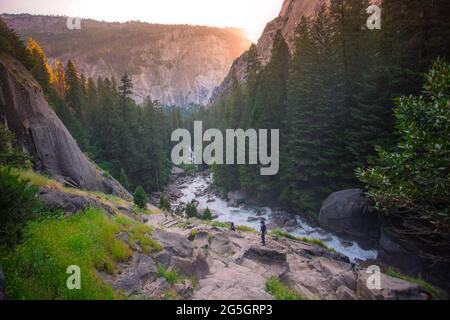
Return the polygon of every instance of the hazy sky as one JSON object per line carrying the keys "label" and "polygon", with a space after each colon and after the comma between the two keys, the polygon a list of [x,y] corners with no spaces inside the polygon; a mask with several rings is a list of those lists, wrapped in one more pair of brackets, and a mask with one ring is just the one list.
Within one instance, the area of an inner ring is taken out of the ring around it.
{"label": "hazy sky", "polygon": [[266,23],[276,17],[281,8],[283,0],[0,0],[0,13],[21,13],[66,15],[73,17],[90,18],[99,20],[124,22],[130,20],[139,20],[148,22],[170,24],[191,24],[217,26],[222,27],[229,26],[243,28],[247,33],[250,40],[256,41],[260,35]]}

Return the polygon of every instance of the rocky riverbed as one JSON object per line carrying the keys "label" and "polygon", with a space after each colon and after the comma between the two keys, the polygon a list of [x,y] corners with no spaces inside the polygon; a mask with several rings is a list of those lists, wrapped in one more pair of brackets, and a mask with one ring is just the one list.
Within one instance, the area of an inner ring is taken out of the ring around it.
{"label": "rocky riverbed", "polygon": [[246,204],[247,196],[239,192],[229,193],[229,199],[224,199],[220,198],[212,185],[212,176],[207,170],[194,176],[183,176],[179,171],[170,185],[166,188],[166,192],[172,200],[175,211],[181,214],[186,204],[194,201],[198,203],[199,210],[209,208],[217,221],[226,222],[233,222],[237,225],[244,225],[258,230],[261,218],[265,220],[269,230],[274,229],[281,229],[295,236],[302,237],[307,237],[320,240],[330,248],[348,257],[353,262],[377,258],[377,250],[364,250],[355,242],[341,238],[325,230],[311,224],[307,220],[279,208],[274,208],[253,206]]}

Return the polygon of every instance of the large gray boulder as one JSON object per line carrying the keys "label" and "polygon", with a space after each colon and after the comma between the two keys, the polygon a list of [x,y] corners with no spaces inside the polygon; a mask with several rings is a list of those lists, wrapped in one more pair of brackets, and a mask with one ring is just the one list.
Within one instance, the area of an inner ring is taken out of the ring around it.
{"label": "large gray boulder", "polygon": [[191,258],[193,255],[193,244],[187,239],[181,235],[176,233],[168,232],[157,229],[152,234],[152,238],[162,244],[166,252],[170,253],[171,255],[178,256],[182,258]]}
{"label": "large gray boulder", "polygon": [[130,194],[115,180],[100,170],[86,158],[69,132],[45,99],[42,89],[27,69],[14,58],[4,55],[0,55],[0,121],[8,127],[15,135],[20,146],[32,156],[35,170],[53,174],[57,179],[75,187],[117,195],[121,197],[131,198]]}
{"label": "large gray boulder", "polygon": [[364,195],[363,189],[349,189],[336,192],[330,195],[324,202],[320,210],[318,221],[321,227],[334,232],[340,235],[357,241],[359,245],[365,248],[375,248],[378,244],[380,229],[379,221],[377,215],[369,209],[369,201]]}

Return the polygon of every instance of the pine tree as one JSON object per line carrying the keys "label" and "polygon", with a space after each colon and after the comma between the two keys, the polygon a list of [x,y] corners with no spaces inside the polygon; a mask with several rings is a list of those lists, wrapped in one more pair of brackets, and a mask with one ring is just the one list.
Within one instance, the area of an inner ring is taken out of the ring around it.
{"label": "pine tree", "polygon": [[146,206],[148,201],[148,197],[145,191],[142,187],[143,186],[138,186],[135,191],[134,194],[134,198],[133,198],[135,205],[142,209],[146,209]]}
{"label": "pine tree", "polygon": [[44,53],[42,49],[36,41],[31,38],[29,38],[27,45],[27,49],[32,62],[31,72],[35,78],[39,83],[43,89],[45,93],[49,93],[50,85],[50,81],[52,78],[52,69],[48,63]]}

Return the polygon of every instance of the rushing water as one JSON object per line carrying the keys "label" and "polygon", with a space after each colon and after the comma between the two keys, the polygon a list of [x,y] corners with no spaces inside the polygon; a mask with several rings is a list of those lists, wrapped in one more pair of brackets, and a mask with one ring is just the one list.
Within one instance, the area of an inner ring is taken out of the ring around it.
{"label": "rushing water", "polygon": [[[245,206],[235,207],[230,207],[225,200],[213,195],[207,194],[203,196],[196,196],[195,193],[201,192],[207,189],[211,183],[211,177],[196,176],[192,182],[182,186],[183,196],[177,201],[187,203],[195,199],[199,202],[199,209],[205,209],[207,206],[218,217],[216,220],[224,222],[233,222],[237,225],[244,225],[259,230],[260,221],[263,217],[269,224],[273,219],[273,212],[271,208],[265,207],[249,207]],[[349,257],[351,261],[358,259],[363,260],[376,258],[377,254],[377,250],[365,250],[360,247],[354,242],[350,242],[351,245],[344,246],[342,239],[318,227],[314,227],[303,221],[297,218],[297,226],[289,227],[287,231],[294,236],[304,236],[321,240],[329,247]],[[258,217],[259,219],[251,221],[247,221],[249,217]]]}

